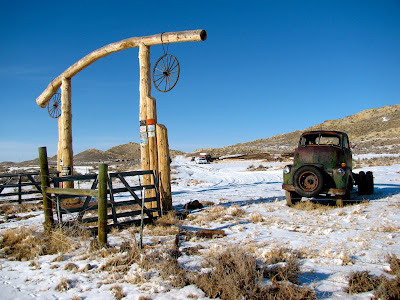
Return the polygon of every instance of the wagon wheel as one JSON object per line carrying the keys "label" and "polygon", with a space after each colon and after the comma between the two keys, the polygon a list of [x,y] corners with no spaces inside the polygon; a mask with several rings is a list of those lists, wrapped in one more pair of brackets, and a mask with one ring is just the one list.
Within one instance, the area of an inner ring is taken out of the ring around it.
{"label": "wagon wheel", "polygon": [[50,100],[47,107],[49,115],[53,118],[58,118],[61,114],[61,94],[59,93],[55,93]]}
{"label": "wagon wheel", "polygon": [[178,80],[180,72],[180,68],[179,63],[176,57],[170,54],[165,54],[159,58],[154,67],[153,72],[153,82],[156,89],[162,92],[167,92],[171,90],[176,84]]}

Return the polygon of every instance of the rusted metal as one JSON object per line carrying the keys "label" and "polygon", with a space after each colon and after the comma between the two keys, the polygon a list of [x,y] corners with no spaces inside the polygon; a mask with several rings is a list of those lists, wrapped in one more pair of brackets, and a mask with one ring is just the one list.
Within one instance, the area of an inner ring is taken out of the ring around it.
{"label": "rusted metal", "polygon": [[287,191],[296,193],[305,197],[314,197],[323,194],[335,196],[348,196],[353,186],[352,159],[352,155],[347,133],[336,131],[307,131],[302,134],[300,138],[299,144],[294,153],[293,165],[289,165],[284,176],[284,181],[282,188]]}

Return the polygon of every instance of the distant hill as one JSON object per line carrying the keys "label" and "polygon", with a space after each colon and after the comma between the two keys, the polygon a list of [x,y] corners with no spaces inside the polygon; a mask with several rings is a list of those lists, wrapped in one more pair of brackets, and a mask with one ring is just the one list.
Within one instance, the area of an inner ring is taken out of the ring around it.
{"label": "distant hill", "polygon": [[252,141],[219,148],[205,148],[197,150],[187,155],[195,155],[201,152],[206,152],[217,157],[226,155],[249,154],[260,153],[264,152],[276,154],[290,152],[296,148],[299,138],[302,132],[308,130],[335,130],[347,132],[349,135],[354,154],[375,153],[400,153],[400,104],[390,106],[385,106],[381,108],[365,110],[353,115],[348,116],[342,119],[333,120],[329,120],[301,131],[300,130],[285,134],[275,136],[265,139],[259,139]]}
{"label": "distant hill", "polygon": [[[115,146],[105,151],[94,149],[90,149],[82,152],[74,156],[74,162],[86,162],[125,161],[129,160],[130,161],[140,160],[140,144],[132,142],[131,143]],[[184,152],[176,150],[170,150],[171,157],[180,154],[184,154]]]}
{"label": "distant hill", "polygon": [[[201,152],[206,152],[216,157],[230,155],[266,153],[277,154],[292,152],[297,145],[299,137],[303,131],[310,130],[333,130],[344,131],[348,133],[352,144],[354,154],[377,153],[391,153],[396,154],[400,153],[400,104],[391,106],[385,106],[380,108],[364,110],[356,114],[335,120],[328,120],[320,124],[301,130],[279,135],[264,139],[259,139],[252,141],[219,148],[205,148],[196,150],[185,155],[191,156],[196,155]],[[113,147],[105,151],[94,149],[90,149],[77,154],[74,157],[75,164],[82,163],[87,163],[132,161],[136,161],[140,159],[140,144],[134,142]],[[33,160],[20,163],[2,162],[0,166],[21,165],[38,165],[38,159]],[[171,156],[186,154],[184,152],[176,150],[170,150]],[[51,162],[56,162],[56,155],[48,159]]]}

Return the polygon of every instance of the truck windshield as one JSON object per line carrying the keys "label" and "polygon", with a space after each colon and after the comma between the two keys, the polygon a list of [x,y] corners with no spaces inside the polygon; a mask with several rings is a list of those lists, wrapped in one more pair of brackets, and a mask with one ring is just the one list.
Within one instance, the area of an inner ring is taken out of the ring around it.
{"label": "truck windshield", "polygon": [[320,133],[318,134],[310,134],[302,136],[300,142],[300,146],[319,145],[321,145],[340,146],[340,137],[336,135]]}

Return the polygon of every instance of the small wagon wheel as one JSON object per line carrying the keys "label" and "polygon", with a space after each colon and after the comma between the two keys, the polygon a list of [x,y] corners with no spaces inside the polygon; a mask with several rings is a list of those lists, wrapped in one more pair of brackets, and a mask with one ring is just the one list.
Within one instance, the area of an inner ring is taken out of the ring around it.
{"label": "small wagon wheel", "polygon": [[176,57],[170,54],[165,54],[159,58],[154,67],[153,72],[153,82],[156,89],[162,92],[167,92],[171,90],[176,84],[178,80],[180,72],[180,68],[179,63]]}
{"label": "small wagon wheel", "polygon": [[53,118],[58,118],[61,114],[61,94],[59,93],[55,93],[50,100],[47,107],[49,115]]}

